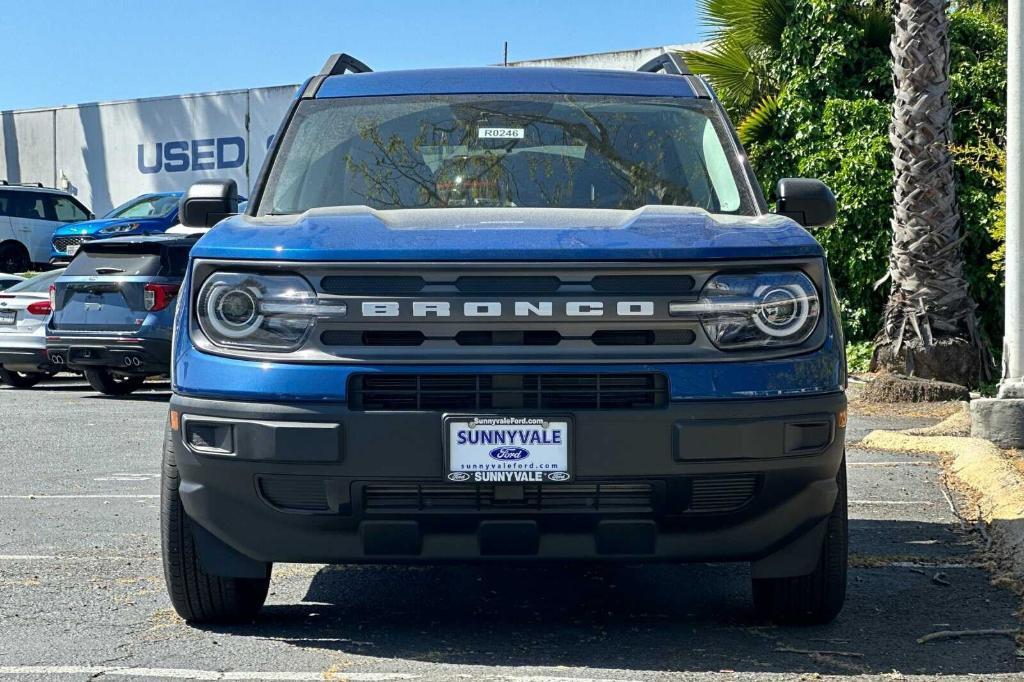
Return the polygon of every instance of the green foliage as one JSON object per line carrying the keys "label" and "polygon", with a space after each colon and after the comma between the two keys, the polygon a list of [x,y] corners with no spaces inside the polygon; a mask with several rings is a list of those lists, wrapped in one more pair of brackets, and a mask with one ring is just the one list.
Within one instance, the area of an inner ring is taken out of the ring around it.
{"label": "green foliage", "polygon": [[[819,177],[838,195],[838,223],[815,234],[828,251],[831,270],[841,299],[847,335],[853,342],[871,339],[879,329],[888,286],[874,286],[887,273],[891,228],[893,182],[892,151],[888,137],[893,99],[890,40],[893,0],[777,0],[786,11],[782,31],[774,24],[756,36],[760,47],[742,52],[748,65],[717,63],[718,72],[690,62],[695,71],[706,74],[718,91],[733,89],[725,103],[738,126],[756,174],[769,191],[780,177]],[[966,275],[987,336],[996,341],[1001,333],[1002,310],[1001,278],[998,273],[1005,222],[1000,199],[1005,180],[1006,0],[961,0],[951,8],[951,100],[953,105],[960,207],[966,236],[964,246]],[[736,34],[749,36],[750,8],[764,5],[766,0],[702,0],[706,20],[712,25],[712,39],[736,39]],[[720,79],[726,66],[748,75],[756,87],[723,89]],[[726,8],[744,6],[729,14]]]}
{"label": "green foliage", "polygon": [[869,370],[874,348],[874,343],[867,341],[847,344],[846,349],[848,371],[851,373],[861,373],[868,372]]}

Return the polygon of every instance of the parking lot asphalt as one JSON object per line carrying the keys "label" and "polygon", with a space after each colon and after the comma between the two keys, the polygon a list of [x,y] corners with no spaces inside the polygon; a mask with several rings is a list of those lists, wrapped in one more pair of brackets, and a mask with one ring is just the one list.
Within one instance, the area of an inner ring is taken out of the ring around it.
{"label": "parking lot asphalt", "polygon": [[0,678],[33,679],[389,679],[626,680],[670,679],[783,679],[827,677],[1024,679],[1024,661],[1010,636],[975,637],[918,644],[917,638],[940,630],[1016,629],[1020,598],[993,583],[975,534],[962,529],[942,492],[938,462],[931,457],[860,449],[852,445],[872,428],[906,428],[930,421],[852,415],[849,442],[851,565],[847,606],[834,624],[809,628],[776,627],[757,621],[751,609],[746,565],[347,566],[276,565],[268,605],[257,622],[246,626],[191,628],[175,616],[164,593],[158,534],[159,459],[169,386],[155,383],[130,398],[99,397],[80,380],[59,378],[26,392],[0,386]]}

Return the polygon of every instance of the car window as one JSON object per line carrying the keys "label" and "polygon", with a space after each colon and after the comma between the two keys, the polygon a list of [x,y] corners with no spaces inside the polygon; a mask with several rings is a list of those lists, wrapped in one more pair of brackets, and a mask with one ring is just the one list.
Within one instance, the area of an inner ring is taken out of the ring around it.
{"label": "car window", "polygon": [[0,216],[9,216],[9,200],[10,192],[0,192]]}
{"label": "car window", "polygon": [[82,209],[67,197],[56,195],[51,195],[50,199],[53,212],[57,220],[63,222],[76,222],[85,220],[89,217]]}
{"label": "car window", "polygon": [[42,220],[53,219],[47,218],[46,203],[47,196],[42,193],[18,191],[9,193],[7,202],[8,206],[8,215],[14,218]]}
{"label": "car window", "polygon": [[110,218],[140,218],[163,217],[170,215],[178,206],[179,197],[172,195],[162,195],[147,197],[131,201],[114,209],[103,217]]}
{"label": "car window", "polygon": [[122,276],[160,276],[183,277],[186,271],[191,245],[160,245],[160,253],[141,253],[131,246],[121,252],[110,247],[91,251],[79,251],[64,273],[69,276],[93,276],[97,274],[97,269],[106,269],[105,275]]}
{"label": "car window", "polygon": [[19,292],[30,293],[45,293],[49,290],[49,285],[55,281],[60,275],[64,273],[64,269],[58,269],[41,274],[19,283],[9,289],[4,293],[15,293]]}
{"label": "car window", "polygon": [[377,209],[483,207],[525,207],[634,209],[647,205],[697,206],[713,213],[756,214],[756,203],[744,183],[744,168],[732,149],[727,126],[710,102],[673,98],[555,95],[451,95],[329,99],[304,101],[299,106],[284,136],[258,209],[258,215],[299,213],[314,207],[364,205]]}

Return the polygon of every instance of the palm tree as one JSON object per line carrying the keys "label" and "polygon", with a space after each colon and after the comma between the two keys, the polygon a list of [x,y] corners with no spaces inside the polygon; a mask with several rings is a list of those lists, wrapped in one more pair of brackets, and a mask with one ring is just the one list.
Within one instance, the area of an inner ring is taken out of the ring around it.
{"label": "palm tree", "polygon": [[975,386],[989,375],[989,360],[979,335],[975,309],[963,272],[962,233],[955,191],[954,163],[950,153],[951,131],[951,109],[949,101],[949,48],[947,0],[898,0],[891,46],[896,93],[890,137],[894,150],[895,179],[893,233],[889,272],[891,290],[884,317],[884,326],[877,337],[872,367]]}

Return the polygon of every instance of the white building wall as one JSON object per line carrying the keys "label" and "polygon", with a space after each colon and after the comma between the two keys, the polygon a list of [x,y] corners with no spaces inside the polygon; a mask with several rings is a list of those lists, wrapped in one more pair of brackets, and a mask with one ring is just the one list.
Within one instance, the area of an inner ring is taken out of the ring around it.
{"label": "white building wall", "polygon": [[706,43],[695,43],[609,52],[518,61],[510,62],[508,66],[523,67],[550,67],[635,70],[647,62],[667,52],[675,52],[706,49]]}
{"label": "white building wall", "polygon": [[0,178],[13,182],[38,182],[67,189],[99,214],[144,192],[183,190],[195,180],[206,178],[234,178],[243,194],[248,194],[265,157],[268,140],[274,134],[298,86],[277,87],[83,105],[27,111],[2,112]]}

